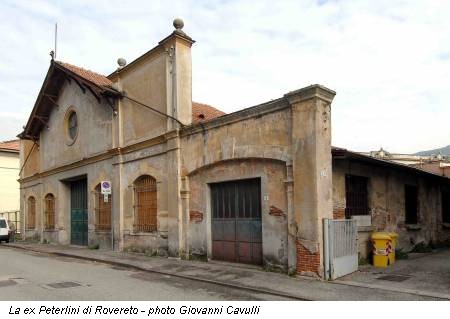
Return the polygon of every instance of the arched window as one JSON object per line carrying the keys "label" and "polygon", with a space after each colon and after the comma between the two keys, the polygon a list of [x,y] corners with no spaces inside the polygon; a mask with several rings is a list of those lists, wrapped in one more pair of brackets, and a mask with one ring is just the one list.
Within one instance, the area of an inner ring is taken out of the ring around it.
{"label": "arched window", "polygon": [[46,230],[54,230],[55,228],[55,198],[53,194],[47,194],[44,199],[45,205],[44,218],[44,226]]}
{"label": "arched window", "polygon": [[145,175],[140,177],[135,181],[134,186],[134,198],[135,202],[134,205],[135,209],[134,228],[134,232],[151,232],[157,230],[157,198],[156,181],[153,177]]}
{"label": "arched window", "polygon": [[27,213],[28,211],[27,218],[27,229],[35,229],[36,225],[36,201],[34,197],[32,196],[31,195],[28,199],[27,204]]}
{"label": "arched window", "polygon": [[96,230],[102,230],[107,231],[111,230],[111,195],[105,195],[101,194],[101,186],[102,185],[98,184],[95,189],[95,226]]}

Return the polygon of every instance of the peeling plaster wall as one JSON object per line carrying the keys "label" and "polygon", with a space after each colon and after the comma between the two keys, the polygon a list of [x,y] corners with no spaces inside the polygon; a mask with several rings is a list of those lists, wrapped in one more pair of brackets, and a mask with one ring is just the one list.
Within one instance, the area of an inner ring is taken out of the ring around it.
{"label": "peeling plaster wall", "polygon": [[262,217],[262,226],[263,256],[264,264],[270,266],[279,266],[285,271],[287,267],[287,211],[286,192],[284,182],[286,178],[286,166],[284,162],[272,160],[256,159],[243,160],[238,159],[218,163],[197,171],[189,177],[190,193],[190,211],[203,215],[201,220],[191,218],[188,225],[188,246],[190,255],[206,255],[212,259],[211,236],[211,215],[209,183],[237,180],[257,177],[261,179]]}
{"label": "peeling plaster wall", "polygon": [[[22,214],[27,214],[27,200],[29,196],[35,196],[36,200],[36,231],[26,231],[26,238],[37,236],[41,239],[45,239],[50,242],[70,245],[70,224],[71,220],[70,209],[70,183],[66,181],[68,178],[79,177],[87,177],[88,195],[88,244],[99,244],[101,248],[111,248],[111,236],[110,232],[99,232],[95,230],[95,222],[94,191],[96,186],[103,180],[112,180],[112,159],[107,160],[84,166],[48,176],[22,184],[21,200],[22,210]],[[44,221],[44,197],[51,192],[55,197],[55,231],[47,231],[43,229]]]}
{"label": "peeling plaster wall", "polygon": [[285,161],[290,160],[290,147],[291,143],[290,128],[290,109],[285,109],[276,112],[263,115],[259,117],[255,117],[203,131],[199,131],[195,134],[182,136],[181,142],[182,148],[182,168],[184,173],[187,174],[201,167],[225,160],[239,158],[267,158]]}
{"label": "peeling plaster wall", "polygon": [[[154,250],[167,250],[168,244],[167,238],[168,226],[168,184],[167,175],[166,144],[160,144],[125,155],[121,160],[115,162],[114,166],[123,165],[120,184],[122,194],[123,216],[123,231],[124,239],[122,249],[132,249],[143,250],[147,249]],[[141,175],[150,175],[156,179],[157,187],[157,219],[158,221],[157,232],[147,233],[135,233],[133,229],[134,217],[134,183]]]}
{"label": "peeling plaster wall", "polygon": [[[441,197],[441,190],[450,187],[434,179],[427,178],[418,174],[360,163],[356,163],[348,160],[333,160],[333,199],[334,209],[345,208],[345,175],[350,174],[368,177],[368,198],[372,224],[372,228],[359,228],[359,250],[362,256],[367,256],[370,248],[367,242],[372,231],[393,231],[399,233],[398,247],[409,250],[416,244],[420,242],[427,244],[431,241],[435,242],[450,238],[450,230],[443,227],[442,222]],[[418,186],[418,222],[417,227],[408,227],[405,223],[405,211],[404,190],[405,184]]]}
{"label": "peeling plaster wall", "polygon": [[[162,48],[158,47],[152,55],[138,62],[125,71],[119,73],[120,83],[121,88],[129,96],[164,113],[167,113],[167,95],[166,54]],[[122,99],[121,104],[121,119],[123,127],[123,141],[124,145],[130,145],[137,142],[163,134],[166,130],[167,122],[166,118],[142,106],[140,106],[126,99]]]}
{"label": "peeling plaster wall", "polygon": [[[66,81],[62,89],[57,102],[60,107],[55,107],[51,113],[48,124],[49,128],[41,130],[40,142],[41,170],[46,170],[66,164],[72,163],[97,154],[103,153],[112,147],[112,109],[104,100],[100,104],[89,90],[84,93],[74,81],[70,82]],[[78,134],[73,144],[68,137],[67,130],[67,117],[69,108],[76,112],[78,120]]]}
{"label": "peeling plaster wall", "polygon": [[[190,135],[183,136],[181,140],[182,172],[188,175],[189,185],[189,204],[187,229],[187,249],[190,255],[205,255],[212,258],[211,221],[209,183],[257,177],[261,178],[262,201],[263,257],[265,265],[279,267],[286,271],[288,260],[288,228],[286,184],[286,162],[290,157],[290,109],[284,109],[279,111],[217,127]],[[268,200],[264,202],[264,196],[268,196]]]}

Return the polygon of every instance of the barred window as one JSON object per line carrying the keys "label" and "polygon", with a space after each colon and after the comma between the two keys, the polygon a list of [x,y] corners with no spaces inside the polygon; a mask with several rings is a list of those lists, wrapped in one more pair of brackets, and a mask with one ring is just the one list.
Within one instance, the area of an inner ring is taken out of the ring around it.
{"label": "barred window", "polygon": [[36,225],[36,201],[34,197],[32,196],[31,195],[28,199],[27,204],[27,213],[28,211],[27,218],[27,224],[26,222],[27,229],[35,229]]}
{"label": "barred window", "polygon": [[405,223],[408,224],[417,224],[418,222],[418,190],[417,186],[413,185],[405,185],[405,192],[404,190],[405,198]]}
{"label": "barred window", "polygon": [[369,215],[368,198],[368,191],[367,186],[368,182],[368,178],[359,176],[351,175],[346,175],[345,183],[346,189],[346,207],[345,214],[347,218],[356,215]]}
{"label": "barred window", "polygon": [[134,232],[150,232],[157,231],[157,198],[156,179],[150,176],[146,175],[140,177],[135,181],[134,186],[134,207],[135,211],[134,224]]}
{"label": "barred window", "polygon": [[45,218],[44,222],[44,226],[46,230],[54,230],[55,228],[55,198],[53,194],[47,194],[44,199],[45,205],[44,218]]}
{"label": "barred window", "polygon": [[443,191],[442,194],[442,217],[443,223],[450,223],[450,191]]}
{"label": "barred window", "polygon": [[100,230],[107,231],[111,230],[111,219],[112,205],[111,201],[112,199],[110,194],[106,195],[101,194],[101,186],[102,185],[98,184],[95,189],[95,226],[96,230]]}

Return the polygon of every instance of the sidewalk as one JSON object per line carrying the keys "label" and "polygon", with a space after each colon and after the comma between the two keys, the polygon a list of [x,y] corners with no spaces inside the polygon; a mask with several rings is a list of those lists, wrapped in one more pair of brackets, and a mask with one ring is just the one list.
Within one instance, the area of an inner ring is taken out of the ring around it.
{"label": "sidewalk", "polygon": [[377,287],[382,286],[384,290],[390,290],[408,292],[415,292],[424,293],[437,296],[450,298],[450,249],[446,248],[441,248],[429,253],[408,253],[408,259],[397,260],[395,264],[385,268],[375,268],[370,265],[360,266],[359,271],[341,278],[337,281],[356,286],[373,287]]}
{"label": "sidewalk", "polygon": [[171,258],[149,257],[142,255],[102,250],[90,250],[86,248],[45,244],[19,243],[0,245],[0,248],[14,248],[33,252],[49,254],[53,256],[67,257],[104,263],[119,267],[131,268],[140,271],[145,271],[206,282],[219,285],[250,290],[256,292],[267,293],[299,300],[450,300],[450,296],[443,294],[432,294],[419,291],[395,291],[383,289],[379,287],[368,287],[356,286],[349,282],[348,284],[343,281],[333,283],[302,277],[291,277],[279,273],[267,272],[258,267],[230,263],[189,261]]}

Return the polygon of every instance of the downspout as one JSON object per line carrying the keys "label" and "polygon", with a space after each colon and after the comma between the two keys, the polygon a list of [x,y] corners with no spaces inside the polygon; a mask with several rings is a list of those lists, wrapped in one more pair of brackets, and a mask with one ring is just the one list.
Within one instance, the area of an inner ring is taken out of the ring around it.
{"label": "downspout", "polygon": [[[122,121],[123,119],[123,115],[122,100],[117,98],[118,132],[118,143],[117,147],[119,151],[118,158],[119,156],[119,229],[118,227],[119,235],[119,250],[122,250],[124,245],[123,218],[124,205],[123,200],[124,197],[122,184],[123,170],[123,162],[121,153],[121,149],[123,145],[124,140],[123,135],[123,125]],[[118,69],[117,74],[117,84],[119,92],[122,92],[122,87],[120,79],[120,69]],[[112,227],[112,237],[114,233],[114,227]],[[112,248],[114,251],[114,244]],[[114,243],[114,237],[113,240]]]}

